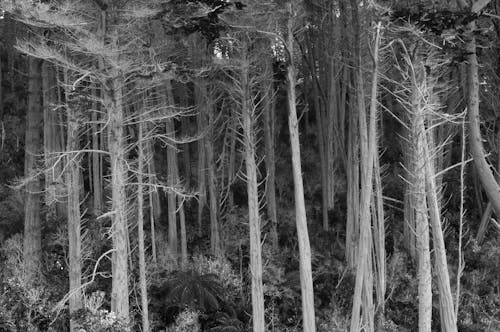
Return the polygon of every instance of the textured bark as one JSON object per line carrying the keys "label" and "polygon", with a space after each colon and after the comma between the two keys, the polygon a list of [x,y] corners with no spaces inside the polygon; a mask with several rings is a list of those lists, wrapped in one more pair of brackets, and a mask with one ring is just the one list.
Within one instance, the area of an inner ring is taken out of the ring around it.
{"label": "textured bark", "polygon": [[360,140],[360,168],[361,174],[360,213],[359,222],[360,228],[358,250],[356,261],[356,277],[350,328],[351,332],[359,331],[360,322],[360,309],[362,308],[362,322],[367,331],[374,331],[373,281],[371,270],[372,252],[371,213],[370,207],[373,191],[373,171],[375,159],[376,145],[377,93],[379,35],[377,37],[373,55],[374,63],[372,82],[369,125],[367,121],[364,98],[360,46],[360,25],[358,17],[357,3],[352,1],[354,33],[354,53],[356,66],[354,71]]}
{"label": "textured bark", "polygon": [[[177,200],[176,193],[171,190],[167,193],[168,209],[168,239],[169,257],[175,262],[177,262],[178,256],[178,242],[177,219]],[[167,184],[171,187],[177,186],[177,148],[174,140],[169,140],[167,148]],[[165,106],[175,106],[172,89],[170,80],[165,83],[165,92],[167,96],[163,95]],[[166,136],[175,138],[175,134],[174,119],[170,117],[166,119]]]}
{"label": "textured bark", "polygon": [[[500,187],[494,176],[490,166],[486,159],[486,154],[483,147],[480,126],[481,124],[479,112],[479,105],[480,101],[479,94],[479,84],[478,63],[476,49],[476,40],[474,35],[476,28],[475,20],[465,26],[467,31],[465,50],[467,61],[467,87],[468,91],[467,98],[467,103],[469,122],[469,141],[470,147],[477,173],[483,188],[491,203],[496,215],[500,215]],[[474,5],[481,3],[487,4],[490,1],[477,1],[473,6],[473,11],[478,10]]]}
{"label": "textured bark", "polygon": [[143,175],[144,167],[144,159],[145,159],[143,138],[144,124],[142,120],[138,126],[138,168],[137,179],[138,185],[137,202],[138,212],[137,216],[138,238],[139,273],[139,283],[141,298],[141,308],[142,312],[141,316],[142,320],[142,332],[150,332],[149,321],[148,298],[147,289],[145,253],[144,232],[144,215],[143,211],[144,207]]}
{"label": "textured bark", "polygon": [[[198,141],[198,168],[198,213],[197,217],[198,231],[198,235],[202,235],[202,224],[203,210],[207,202],[206,189],[206,149],[205,144],[206,138],[204,134]],[[205,83],[199,79],[195,87],[195,99],[198,109],[197,124],[199,133],[203,133],[206,127],[206,115],[203,109],[205,95],[204,97],[205,90],[204,85]]]}
{"label": "textured bark", "polygon": [[24,230],[24,241],[23,252],[26,276],[28,282],[32,282],[37,276],[40,266],[42,257],[41,246],[41,225],[40,214],[41,186],[37,171],[37,160],[42,148],[41,143],[42,142],[41,133],[43,112],[42,107],[41,82],[41,61],[30,56],[28,59],[28,105],[26,117],[25,160],[24,171],[25,175],[28,179],[26,187]]}
{"label": "textured bark", "polygon": [[214,121],[213,106],[212,101],[208,101],[207,106],[209,133],[207,138],[205,141],[206,145],[205,146],[207,162],[208,180],[209,203],[210,211],[210,229],[211,251],[214,256],[219,256],[222,254],[222,250],[220,238],[219,221],[219,200],[217,188],[216,167],[214,153],[214,130],[213,132]]}
{"label": "textured bark", "polygon": [[[69,298],[69,313],[73,314],[82,308],[81,271],[81,224],[80,201],[80,192],[82,184],[80,180],[81,155],[77,152],[80,148],[79,143],[79,127],[78,114],[76,110],[68,105],[67,110],[67,146],[65,174],[66,179],[67,203],[67,216],[68,228],[69,250],[68,256],[69,262],[69,291],[71,295]],[[77,331],[77,325],[71,320],[71,331]],[[69,103],[70,93],[69,89],[66,89],[66,102]],[[68,82],[67,75],[65,72],[65,82]]]}
{"label": "textured bark", "polygon": [[266,75],[271,76],[267,78],[263,93],[264,93],[264,120],[263,118],[264,126],[265,156],[266,172],[267,176],[266,181],[266,190],[267,212],[268,217],[271,224],[270,239],[273,246],[278,247],[278,235],[277,226],[278,222],[277,213],[276,190],[275,179],[275,149],[274,128],[275,108],[274,85],[272,80],[272,65],[270,59],[266,59]]}
{"label": "textured bark", "polygon": [[128,228],[126,208],[127,208],[125,186],[127,182],[126,165],[126,154],[123,129],[124,124],[122,102],[122,89],[123,81],[116,76],[112,81],[112,87],[104,93],[104,98],[108,119],[108,146],[110,157],[111,179],[111,207],[113,254],[112,277],[111,309],[119,317],[129,321],[128,271],[128,263],[127,259],[128,255],[127,245],[128,241]]}
{"label": "textured bark", "polygon": [[[431,332],[432,306],[432,291],[431,287],[432,283],[429,241],[429,227],[427,211],[426,192],[426,163],[425,154],[426,134],[424,121],[425,116],[419,90],[417,86],[412,86],[412,110],[413,116],[411,120],[412,132],[412,138],[415,167],[413,177],[414,182],[412,187],[413,193],[412,198],[414,199],[413,204],[415,211],[416,237],[416,242],[418,262],[417,272],[418,282],[418,328],[419,332]],[[422,79],[421,67],[420,71],[415,81],[419,83]]]}
{"label": "textured bark", "polygon": [[[253,332],[261,332],[265,331],[264,305],[264,299],[262,279],[261,230],[260,224],[257,173],[257,166],[255,160],[255,150],[256,142],[254,129],[255,119],[254,105],[252,105],[250,98],[249,76],[248,69],[249,64],[247,59],[243,56],[240,80],[242,95],[242,109],[243,139],[245,154],[246,173],[249,216],[250,240],[250,259],[252,306],[252,310]],[[246,44],[242,47],[246,48]]]}
{"label": "textured bark", "polygon": [[64,211],[61,207],[61,201],[63,194],[58,183],[62,183],[62,164],[58,157],[62,150],[62,144],[60,140],[58,120],[58,114],[53,110],[57,100],[57,91],[56,72],[54,66],[45,61],[42,65],[42,80],[43,102],[44,145],[45,173],[45,204],[47,207],[46,217],[47,221],[55,220],[59,212]]}
{"label": "textured bark", "polygon": [[[287,74],[287,97],[289,110],[288,121],[292,159],[293,176],[294,186],[295,214],[299,248],[300,266],[300,276],[302,303],[303,327],[304,332],[316,332],[314,305],[314,300],[313,285],[311,263],[311,252],[307,224],[302,174],[300,154],[300,149],[299,132],[296,108],[296,77],[293,56],[289,59]],[[287,23],[287,33],[288,33],[286,46],[290,54],[293,54],[294,47],[292,26],[294,13],[293,12],[291,2],[288,6],[290,16]]]}
{"label": "textured bark", "polygon": [[431,223],[435,273],[437,278],[437,283],[439,294],[441,325],[441,330],[447,332],[453,332],[457,331],[456,320],[453,301],[450,284],[444,239],[441,224],[441,214],[436,185],[435,180],[435,173],[430,153],[433,148],[429,141],[424,136],[423,148],[425,164],[425,171],[427,198]]}
{"label": "textured bark", "polygon": [[[102,169],[102,158],[101,154],[96,152],[91,153],[92,166],[93,202],[94,213],[97,217],[102,213],[104,208],[103,205],[103,187],[102,176],[103,178]],[[100,142],[102,138],[100,124],[97,123],[99,119],[99,113],[96,111],[99,109],[99,105],[96,102],[94,107],[97,110],[91,113],[91,134],[92,148],[95,152],[100,149]],[[97,88],[93,91],[97,96]]]}

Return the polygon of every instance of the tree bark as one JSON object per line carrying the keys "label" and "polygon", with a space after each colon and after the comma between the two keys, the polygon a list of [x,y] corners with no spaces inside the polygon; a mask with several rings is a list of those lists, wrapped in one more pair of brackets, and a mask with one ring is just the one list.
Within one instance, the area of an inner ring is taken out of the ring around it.
{"label": "tree bark", "polygon": [[23,252],[26,277],[29,283],[33,282],[37,277],[42,259],[41,238],[40,202],[41,196],[41,186],[37,168],[37,159],[41,152],[41,133],[43,112],[42,108],[41,81],[41,61],[32,57],[28,57],[28,106],[26,118],[25,157],[24,173],[28,180],[26,186],[24,230],[24,241]]}
{"label": "tree bark", "polygon": [[[80,171],[81,157],[77,151],[80,150],[79,141],[79,127],[78,112],[70,104],[70,90],[65,88],[67,116],[67,136],[66,171],[67,213],[69,248],[69,291],[71,295],[69,298],[69,310],[70,316],[82,308],[81,271],[81,224],[80,201],[80,192],[82,184],[80,177]],[[71,331],[77,331],[77,324],[72,320],[70,320]],[[67,76],[67,72],[65,72],[65,83],[69,85]]]}
{"label": "tree bark", "polygon": [[62,150],[62,145],[60,141],[58,121],[59,120],[57,114],[53,109],[57,101],[56,91],[57,91],[55,68],[47,62],[42,63],[42,80],[43,102],[44,147],[45,167],[45,205],[47,206],[46,221],[52,221],[57,218],[58,212],[62,212],[61,204],[60,200],[63,195],[58,184],[62,182],[62,164],[58,158]]}
{"label": "tree bark", "polygon": [[265,157],[266,169],[266,190],[267,212],[271,227],[270,235],[272,245],[277,248],[278,244],[278,233],[277,226],[278,222],[277,213],[276,190],[275,181],[275,151],[274,128],[275,107],[274,86],[272,79],[272,65],[269,58],[265,60],[266,62],[266,78],[265,87],[263,92],[264,96],[264,121],[263,119],[264,125]]}
{"label": "tree bark", "polygon": [[292,27],[294,14],[291,3],[288,3],[289,16],[287,24],[287,33],[288,33],[286,46],[290,56],[287,73],[287,95],[289,110],[288,122],[292,159],[296,221],[300,261],[300,275],[302,302],[303,328],[303,332],[316,332],[314,305],[314,298],[312,274],[311,261],[311,252],[307,224],[300,155],[300,146],[298,124],[296,108],[296,78],[293,54],[294,45],[293,42],[293,32]]}
{"label": "tree bark", "polygon": [[[427,211],[426,192],[426,174],[425,143],[426,145],[425,116],[418,86],[412,86],[412,110],[413,116],[411,119],[413,148],[415,165],[413,177],[413,204],[415,211],[416,237],[416,242],[418,262],[417,272],[418,282],[418,328],[419,332],[431,332],[432,308],[432,281],[429,242],[429,227]],[[421,82],[423,69],[420,67],[414,82]]]}
{"label": "tree bark", "polygon": [[143,130],[144,124],[142,118],[138,126],[138,167],[137,178],[138,186],[137,201],[138,215],[137,213],[138,221],[138,244],[139,266],[139,282],[141,298],[141,306],[142,312],[141,316],[142,320],[142,332],[150,332],[149,321],[148,298],[147,292],[146,269],[144,235],[144,218],[143,211],[144,207],[143,176],[145,153],[144,155]]}
{"label": "tree bark", "polygon": [[242,107],[243,139],[245,152],[245,156],[247,187],[249,216],[250,240],[250,267],[252,282],[252,310],[253,332],[261,332],[265,331],[264,305],[264,299],[262,279],[261,233],[259,210],[258,184],[257,179],[257,166],[255,160],[255,149],[256,143],[254,130],[255,120],[254,105],[251,104],[250,97],[249,77],[248,68],[249,64],[246,55],[246,45],[244,45],[241,73]]}
{"label": "tree bark", "polygon": [[[474,34],[476,27],[475,20],[466,25],[467,36],[465,50],[467,57],[467,87],[468,91],[467,98],[467,102],[469,122],[469,139],[470,147],[477,173],[486,194],[492,205],[494,211],[496,215],[500,215],[500,187],[494,176],[490,166],[486,160],[486,156],[482,142],[480,127],[481,124],[479,112],[479,105],[480,101],[479,94],[479,86],[478,63],[476,49],[476,40]],[[473,6],[474,13],[478,9],[474,5],[483,3],[484,7],[489,1],[476,1]]]}
{"label": "tree bark", "polygon": [[456,319],[454,311],[454,307],[450,284],[444,239],[441,224],[441,213],[435,181],[435,173],[434,168],[429,150],[432,151],[433,147],[428,140],[424,136],[423,148],[425,164],[425,171],[427,198],[431,223],[433,247],[434,251],[434,264],[439,292],[439,296],[441,319],[441,330],[447,332],[453,332],[457,331]]}
{"label": "tree bark", "polygon": [[129,317],[128,274],[128,263],[127,259],[128,255],[127,245],[128,241],[128,225],[126,211],[126,198],[125,187],[127,182],[126,165],[126,154],[124,137],[123,132],[124,117],[122,105],[122,90],[123,80],[116,74],[112,80],[110,90],[105,91],[104,97],[108,118],[108,147],[110,155],[111,181],[111,210],[113,251],[112,278],[111,310],[116,313],[118,317],[128,321]]}

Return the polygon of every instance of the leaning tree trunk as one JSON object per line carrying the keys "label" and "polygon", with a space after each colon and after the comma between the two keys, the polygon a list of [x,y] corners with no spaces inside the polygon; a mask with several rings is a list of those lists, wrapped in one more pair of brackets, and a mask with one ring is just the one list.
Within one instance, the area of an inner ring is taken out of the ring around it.
{"label": "leaning tree trunk", "polygon": [[433,148],[428,139],[424,136],[423,148],[425,164],[425,171],[427,198],[431,223],[433,248],[434,250],[434,261],[435,272],[437,279],[437,284],[439,291],[439,296],[441,319],[441,330],[445,332],[453,332],[457,331],[456,320],[448,270],[444,239],[441,224],[441,212],[435,180],[436,175],[434,169],[430,152]]}
{"label": "leaning tree trunk", "polygon": [[[81,268],[81,224],[80,201],[80,192],[82,184],[80,178],[81,156],[77,151],[80,149],[79,142],[79,125],[78,112],[72,107],[70,99],[71,97],[69,89],[65,89],[67,116],[67,146],[65,171],[67,198],[67,214],[69,249],[68,257],[69,263],[69,290],[70,294],[69,301],[69,313],[72,315],[82,308],[82,300],[81,279],[82,275]],[[77,331],[77,324],[72,320],[70,320],[71,331]],[[65,84],[68,84],[67,72],[65,70]]]}
{"label": "leaning tree trunk", "polygon": [[[261,233],[259,210],[259,204],[257,174],[257,166],[255,160],[255,154],[256,142],[254,129],[255,121],[254,105],[252,105],[250,96],[248,59],[244,57],[242,61],[241,75],[242,107],[243,139],[245,156],[248,202],[250,237],[250,267],[252,283],[252,310],[253,332],[261,332],[265,331],[264,305],[264,299],[262,277]],[[246,55],[246,49],[242,52]]]}
{"label": "leaning tree trunk", "polygon": [[43,112],[42,108],[41,83],[41,61],[32,57],[28,57],[28,105],[26,117],[25,160],[24,171],[27,178],[25,203],[24,236],[24,241],[23,252],[26,278],[30,283],[34,281],[38,274],[42,258],[41,239],[40,201],[41,186],[37,168],[37,157],[41,151],[41,129]]}
{"label": "leaning tree trunk", "polygon": [[[467,87],[468,91],[467,98],[467,102],[469,121],[469,135],[470,147],[477,173],[483,188],[491,204],[496,215],[500,215],[500,187],[494,176],[490,166],[486,159],[486,154],[482,142],[480,127],[481,124],[479,112],[479,104],[480,100],[479,93],[479,86],[478,63],[476,49],[476,40],[474,35],[476,28],[476,23],[473,21],[466,26],[467,32],[465,49],[467,61]],[[481,2],[483,7],[490,1],[477,1],[478,5]],[[475,14],[481,10],[473,6],[472,10]]]}
{"label": "leaning tree trunk", "polygon": [[287,24],[287,33],[288,33],[286,46],[290,55],[287,73],[287,95],[289,111],[288,122],[292,159],[296,221],[299,248],[300,266],[300,276],[302,301],[303,329],[304,332],[316,332],[314,298],[311,262],[311,252],[308,232],[301,165],[300,152],[300,146],[298,124],[296,109],[296,78],[293,55],[293,31],[292,29],[293,17],[292,3],[288,3],[289,16]]}

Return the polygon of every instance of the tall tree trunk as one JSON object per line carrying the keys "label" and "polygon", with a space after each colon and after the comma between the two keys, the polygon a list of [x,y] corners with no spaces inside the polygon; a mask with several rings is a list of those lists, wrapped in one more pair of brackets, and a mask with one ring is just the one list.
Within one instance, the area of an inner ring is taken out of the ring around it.
{"label": "tall tree trunk", "polygon": [[[431,332],[432,308],[432,281],[429,242],[429,227],[427,211],[426,192],[426,165],[425,152],[426,136],[424,107],[419,86],[412,86],[412,116],[411,120],[413,149],[414,155],[413,159],[415,164],[413,179],[413,205],[415,210],[416,238],[416,242],[418,262],[417,272],[418,284],[418,328],[419,332]],[[423,78],[423,68],[418,68],[417,74],[415,81],[419,85]]]}
{"label": "tall tree trunk", "polygon": [[356,98],[357,102],[360,139],[360,156],[361,184],[359,220],[360,230],[356,268],[356,278],[351,319],[350,332],[359,331],[360,317],[360,309],[363,308],[363,322],[368,331],[374,331],[373,280],[371,273],[372,250],[371,213],[370,208],[373,192],[373,171],[375,159],[376,145],[377,94],[378,74],[378,53],[380,38],[380,23],[377,32],[377,37],[373,54],[374,64],[372,82],[369,125],[367,121],[364,98],[364,86],[362,77],[361,58],[360,24],[358,16],[357,1],[351,1],[353,16],[354,37],[355,77]]}
{"label": "tall tree trunk", "polygon": [[[137,178],[138,186],[137,201],[138,215],[137,213],[138,221],[138,244],[139,266],[139,282],[141,298],[142,322],[142,332],[150,332],[149,321],[148,298],[147,292],[146,269],[144,235],[144,217],[143,213],[144,205],[143,179],[144,163],[145,156],[143,138],[144,124],[142,118],[138,126],[138,167]],[[139,113],[144,110],[139,109]]]}
{"label": "tall tree trunk", "polygon": [[[176,194],[173,190],[169,190],[167,194],[168,206],[168,241],[169,255],[172,260],[177,263],[178,257],[178,242],[177,219],[177,199]],[[167,137],[172,137],[173,139],[168,141],[167,152],[167,171],[168,185],[172,188],[177,185],[176,171],[177,169],[177,153],[176,149],[174,119],[169,116],[166,120],[166,133]],[[166,96],[163,95],[165,106],[174,107],[175,103],[172,90],[171,82],[167,80],[165,87]]]}
{"label": "tall tree trunk", "polygon": [[441,330],[447,332],[453,332],[457,331],[456,319],[454,311],[454,307],[450,284],[444,239],[441,224],[441,213],[435,181],[435,173],[430,152],[434,148],[424,136],[423,148],[425,164],[425,171],[427,198],[431,223],[433,247],[434,251],[434,265],[437,278],[437,283],[439,291],[439,296],[441,319]]}
{"label": "tall tree trunk", "polygon": [[214,136],[215,134],[213,129],[215,120],[214,117],[213,103],[210,96],[207,94],[208,97],[206,110],[208,114],[208,121],[209,133],[205,143],[206,143],[205,148],[207,161],[208,177],[209,206],[210,208],[210,229],[211,251],[214,256],[219,256],[222,254],[222,250],[220,238],[219,221],[219,200],[217,188],[216,167],[214,155]]}
{"label": "tall tree trunk", "polygon": [[42,108],[41,81],[41,61],[32,57],[28,57],[28,106],[26,118],[25,157],[24,173],[28,180],[26,187],[24,230],[24,240],[23,253],[26,272],[26,277],[29,282],[33,282],[38,274],[42,258],[41,239],[40,201],[41,186],[37,168],[37,159],[41,151],[41,133],[43,112]]}
{"label": "tall tree trunk", "polygon": [[301,293],[302,298],[303,332],[316,332],[314,298],[311,262],[311,252],[307,224],[300,154],[300,146],[298,124],[296,108],[296,78],[293,55],[294,44],[293,43],[293,32],[292,28],[294,13],[291,3],[288,3],[289,16],[287,24],[287,41],[286,46],[290,55],[287,73],[287,95],[289,111],[288,122],[292,159],[296,221],[299,248]]}
{"label": "tall tree trunk", "polygon": [[106,107],[108,118],[108,147],[110,155],[111,183],[111,210],[113,251],[112,278],[111,309],[117,316],[128,321],[129,317],[128,274],[128,263],[127,259],[128,255],[127,245],[128,241],[128,226],[126,210],[127,206],[125,187],[127,182],[126,165],[126,154],[124,136],[124,113],[122,105],[122,91],[123,81],[117,74],[112,80],[110,90],[104,91],[104,100]]}
{"label": "tall tree trunk", "polygon": [[[272,65],[270,59],[266,59],[266,78],[265,87],[263,92],[264,96],[264,132],[265,150],[266,176],[266,190],[267,212],[269,220],[271,223],[271,229],[270,233],[273,246],[277,247],[278,243],[278,236],[277,225],[278,221],[277,214],[276,189],[275,184],[275,151],[274,128],[275,107],[274,86],[272,79]],[[231,142],[231,148],[233,143]]]}
{"label": "tall tree trunk", "polygon": [[253,332],[261,332],[265,331],[264,307],[264,299],[262,279],[261,233],[259,210],[258,184],[257,179],[257,166],[255,160],[255,151],[256,143],[254,130],[255,120],[255,109],[251,102],[250,93],[248,68],[249,64],[246,55],[246,45],[244,45],[241,73],[242,107],[243,138],[245,153],[245,157],[247,186],[249,217],[250,239],[250,267],[252,283],[252,310]]}
{"label": "tall tree trunk", "polygon": [[[93,201],[94,215],[98,216],[102,213],[104,209],[103,204],[103,200],[102,165],[102,157],[101,153],[96,152],[100,149],[102,137],[100,125],[98,122],[99,120],[99,114],[98,110],[100,106],[98,103],[94,103],[95,110],[91,114],[91,133],[92,149],[94,150],[91,154],[92,166]],[[97,89],[94,89],[94,93],[97,98],[98,91]]]}
{"label": "tall tree trunk", "polygon": [[1,58],[0,59],[0,121],[3,121],[4,115],[4,111],[3,94],[3,77],[2,72],[3,64]]}
{"label": "tall tree trunk", "polygon": [[[69,241],[69,291],[71,295],[69,298],[69,311],[70,315],[75,314],[78,310],[82,308],[81,271],[81,224],[80,201],[80,192],[82,184],[80,177],[81,156],[76,151],[80,151],[79,140],[79,127],[78,112],[70,104],[71,97],[69,89],[65,89],[66,94],[67,126],[66,176],[67,204],[68,237]],[[71,319],[71,332],[77,331],[77,324]],[[68,84],[67,72],[65,72],[65,83]]]}
{"label": "tall tree trunk", "polygon": [[205,82],[199,79],[195,87],[195,98],[198,109],[197,124],[199,133],[204,134],[198,141],[198,214],[197,218],[198,230],[198,235],[202,235],[202,224],[203,210],[206,204],[207,199],[206,194],[206,138],[203,130],[206,128],[206,115],[203,106],[205,102]]}
{"label": "tall tree trunk", "polygon": [[[486,160],[486,156],[482,142],[480,127],[481,123],[479,112],[479,102],[480,104],[479,89],[478,60],[477,60],[475,32],[477,24],[473,21],[466,25],[466,40],[465,51],[467,55],[467,86],[468,90],[467,99],[467,104],[469,119],[469,136],[471,152],[479,179],[486,194],[491,203],[496,215],[500,215],[500,187],[494,176],[490,166]],[[490,1],[478,1],[477,3],[485,6]],[[475,13],[479,12],[479,8],[472,8]]]}
{"label": "tall tree trunk", "polygon": [[54,66],[47,62],[42,63],[42,80],[43,102],[44,145],[45,169],[45,203],[47,207],[46,218],[47,221],[54,221],[59,211],[63,210],[57,205],[61,205],[60,199],[63,193],[58,188],[57,183],[61,182],[62,163],[58,159],[58,155],[62,150],[61,142],[59,142],[59,129],[57,113],[53,110],[57,100],[57,91],[56,72]]}

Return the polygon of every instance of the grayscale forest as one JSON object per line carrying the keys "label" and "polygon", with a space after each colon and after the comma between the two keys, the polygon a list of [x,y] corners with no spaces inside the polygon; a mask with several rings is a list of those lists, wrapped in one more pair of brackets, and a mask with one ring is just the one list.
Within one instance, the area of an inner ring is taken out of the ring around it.
{"label": "grayscale forest", "polygon": [[0,0],[0,332],[263,332],[500,331],[500,0]]}

